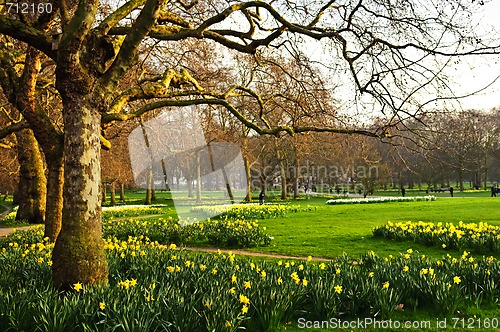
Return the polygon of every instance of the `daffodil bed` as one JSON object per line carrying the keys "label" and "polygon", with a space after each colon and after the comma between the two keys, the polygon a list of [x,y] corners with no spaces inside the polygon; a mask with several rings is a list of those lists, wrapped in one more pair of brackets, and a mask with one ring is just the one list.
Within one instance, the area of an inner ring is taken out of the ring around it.
{"label": "daffodil bed", "polygon": [[327,200],[327,204],[333,205],[344,204],[362,204],[375,203],[398,202],[408,202],[431,201],[435,201],[437,197],[430,195],[428,196],[401,197],[377,197],[357,198],[335,199]]}
{"label": "daffodil bed", "polygon": [[305,206],[282,204],[265,204],[261,205],[253,204],[235,204],[233,205],[212,205],[196,206],[191,209],[192,212],[202,212],[209,216],[218,215],[229,217],[238,218],[253,219],[255,218],[260,219],[280,217],[284,217],[288,213],[314,210],[317,208],[309,205]]}
{"label": "daffodil bed", "polygon": [[[131,217],[147,215],[160,214],[164,214],[171,211],[173,209],[167,205],[119,205],[121,206],[105,207],[102,208],[102,220],[109,220],[113,219]],[[10,224],[15,222],[15,218],[17,213],[18,206],[14,207],[12,212],[11,212],[2,219],[2,223]]]}
{"label": "daffodil bed", "polygon": [[456,310],[466,312],[468,306],[487,306],[498,300],[498,284],[500,277],[500,263],[493,257],[473,257],[465,251],[461,257],[447,256],[440,260],[431,260],[410,249],[400,255],[383,258],[372,252],[357,258],[343,256],[329,262],[277,260],[254,260],[229,253],[204,254],[176,249],[176,245],[149,241],[144,237],[131,237],[124,241],[109,235],[104,239],[109,268],[109,284],[97,286],[83,285],[76,281],[71,292],[61,293],[51,287],[51,254],[53,245],[42,239],[42,229],[13,233],[0,251],[0,324],[3,330],[55,331],[235,331],[242,327],[250,331],[271,331],[299,317],[322,320],[334,317],[379,317],[386,319],[394,316],[394,310],[402,308],[411,313],[415,309],[428,309],[448,316]]}
{"label": "daffodil bed", "polygon": [[146,238],[151,242],[157,241],[161,243],[174,243],[186,245],[200,244],[207,244],[227,248],[245,248],[269,245],[272,239],[267,233],[265,227],[260,227],[257,221],[229,218],[227,217],[195,223],[188,221],[182,222],[171,217],[164,218],[138,219],[131,218],[113,221],[103,222],[103,233],[105,237],[111,236],[116,237],[121,240],[126,240],[130,237],[139,237]]}
{"label": "daffodil bed", "polygon": [[466,223],[460,222],[456,225],[452,223],[412,222],[400,222],[394,223],[389,221],[384,225],[373,229],[374,236],[383,238],[401,240],[401,241],[408,240],[430,246],[440,246],[444,249],[458,249],[461,251],[465,249],[473,250],[480,253],[500,253],[500,227],[491,225],[485,222],[475,223]]}

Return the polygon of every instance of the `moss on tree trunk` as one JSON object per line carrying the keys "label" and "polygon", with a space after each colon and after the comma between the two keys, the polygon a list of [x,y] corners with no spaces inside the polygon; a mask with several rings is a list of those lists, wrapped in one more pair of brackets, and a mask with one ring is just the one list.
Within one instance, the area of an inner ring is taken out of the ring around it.
{"label": "moss on tree trunk", "polygon": [[46,210],[45,231],[44,236],[49,238],[53,242],[55,242],[58,236],[62,226],[63,191],[64,179],[64,167],[62,150],[58,153],[56,153],[50,158],[46,157],[48,170],[47,183],[47,199],[46,197],[47,205]]}
{"label": "moss on tree trunk", "polygon": [[108,270],[102,237],[102,232],[100,194],[100,130],[101,116],[99,111],[84,97],[80,98],[68,96],[65,101],[64,108],[64,119],[65,127],[72,129],[66,131],[64,145],[65,157],[63,218],[62,227],[53,251],[53,281],[55,286],[61,289],[70,289],[72,285],[78,282],[85,284],[101,282],[107,282]]}
{"label": "moss on tree trunk", "polygon": [[16,220],[25,220],[32,224],[39,223],[44,223],[45,218],[46,196],[46,181],[43,168],[42,156],[37,142],[32,131],[28,129],[18,132],[16,135],[18,143],[18,158],[20,166],[19,184],[18,191],[19,207],[16,216]]}

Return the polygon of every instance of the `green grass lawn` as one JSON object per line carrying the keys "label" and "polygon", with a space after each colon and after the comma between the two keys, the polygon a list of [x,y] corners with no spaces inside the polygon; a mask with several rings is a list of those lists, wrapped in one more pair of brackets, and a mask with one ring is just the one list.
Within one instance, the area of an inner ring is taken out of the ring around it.
{"label": "green grass lawn", "polygon": [[377,239],[372,236],[372,229],[389,221],[414,221],[437,222],[487,222],[494,225],[500,225],[500,198],[444,198],[431,202],[397,202],[373,204],[339,205],[325,205],[325,199],[317,198],[312,199],[296,202],[302,205],[313,205],[317,207],[316,211],[303,212],[290,214],[283,218],[262,220],[260,224],[266,227],[270,235],[274,237],[271,246],[253,249],[259,252],[305,256],[309,255],[332,258],[346,253],[350,255],[358,255],[372,250],[381,255],[395,255],[411,247],[426,255],[439,257],[447,252],[439,248],[430,248],[412,243]]}
{"label": "green grass lawn", "polygon": [[[346,253],[353,256],[359,255],[371,250],[380,255],[396,255],[411,248],[429,256],[438,258],[449,252],[439,248],[432,248],[410,242],[404,242],[374,238],[371,233],[373,228],[384,224],[388,221],[396,222],[400,221],[449,222],[457,223],[460,221],[477,223],[482,221],[495,225],[500,225],[500,198],[491,198],[488,192],[456,193],[455,198],[450,198],[448,193],[436,194],[437,200],[430,202],[397,202],[370,204],[340,205],[326,205],[326,198],[318,197],[287,202],[293,204],[316,206],[316,210],[289,214],[282,218],[268,219],[260,221],[261,226],[265,226],[269,234],[275,238],[269,247],[254,248],[250,250],[262,253],[333,258]],[[145,198],[143,193],[127,194],[127,203],[139,203]],[[173,204],[167,193],[159,192],[156,203]],[[424,195],[425,192],[407,190],[408,196]],[[396,194],[397,191],[387,192],[377,192],[374,196]],[[194,217],[201,218],[202,214],[198,214]],[[273,195],[269,193],[267,202]],[[179,207],[184,210],[190,207]],[[175,210],[170,214],[175,216]]]}

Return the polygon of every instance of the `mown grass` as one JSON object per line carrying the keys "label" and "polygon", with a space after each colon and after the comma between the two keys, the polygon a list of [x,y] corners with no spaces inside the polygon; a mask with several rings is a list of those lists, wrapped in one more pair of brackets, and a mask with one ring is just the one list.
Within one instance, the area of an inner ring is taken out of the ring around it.
{"label": "mown grass", "polygon": [[442,248],[431,248],[409,242],[375,239],[372,235],[372,228],[385,224],[389,220],[394,222],[402,221],[451,222],[487,222],[493,225],[500,225],[500,198],[458,198],[450,199],[444,198],[431,202],[397,202],[374,204],[350,205],[340,205],[334,206],[325,204],[326,199],[316,198],[296,202],[302,205],[313,205],[317,207],[316,211],[300,212],[271,220],[262,220],[260,224],[266,227],[269,234],[275,238],[270,247],[254,249],[260,252],[285,254],[301,256],[308,255],[331,258],[347,253],[351,255],[359,255],[373,249],[382,255],[395,255],[411,247],[429,256],[439,257],[446,253]]}
{"label": "mown grass", "polygon": [[[347,205],[326,205],[327,198],[302,195],[302,199],[288,201],[292,204],[315,206],[315,210],[288,214],[284,217],[259,221],[260,225],[266,227],[268,232],[274,239],[270,246],[252,249],[254,251],[262,253],[333,258],[345,253],[356,256],[375,249],[380,255],[395,255],[411,247],[426,255],[438,258],[448,252],[440,248],[432,248],[406,241],[387,240],[373,238],[372,229],[389,221],[396,222],[400,221],[449,222],[457,223],[461,221],[468,223],[486,222],[493,225],[500,225],[500,198],[489,197],[489,191],[473,192],[455,193],[455,198],[450,198],[448,193],[431,193],[439,198],[432,202],[395,202],[375,204]],[[140,203],[144,198],[144,193],[128,193],[127,204]],[[157,203],[173,204],[168,193],[159,192]],[[407,190],[407,196],[425,195],[425,191]],[[375,192],[375,195],[397,195],[397,191]],[[274,194],[269,192],[265,202],[273,202]],[[175,208],[164,217],[175,216]],[[202,219],[203,214],[193,214],[193,218]],[[179,207],[187,209],[191,207]]]}

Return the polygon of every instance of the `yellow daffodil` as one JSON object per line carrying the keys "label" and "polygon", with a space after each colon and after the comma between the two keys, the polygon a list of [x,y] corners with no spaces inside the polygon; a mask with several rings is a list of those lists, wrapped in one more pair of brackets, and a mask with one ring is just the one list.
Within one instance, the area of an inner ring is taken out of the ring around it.
{"label": "yellow daffodil", "polygon": [[82,284],[78,282],[78,283],[73,284],[73,286],[74,290],[78,292],[83,288]]}
{"label": "yellow daffodil", "polygon": [[249,298],[242,294],[241,295],[240,293],[239,298],[240,303],[245,304],[243,305],[248,305],[250,302]]}

